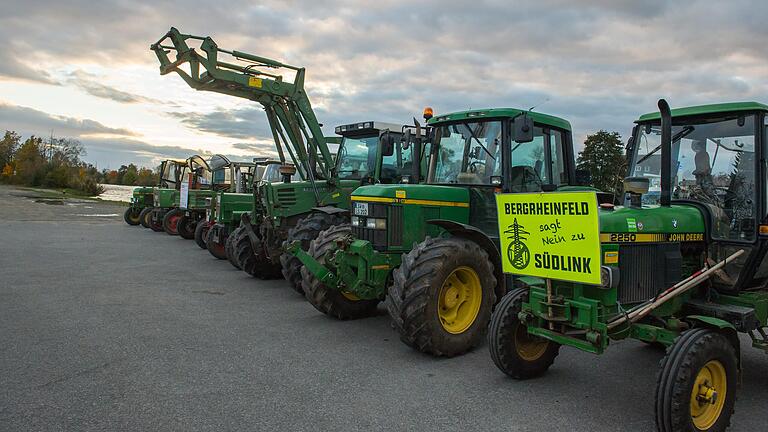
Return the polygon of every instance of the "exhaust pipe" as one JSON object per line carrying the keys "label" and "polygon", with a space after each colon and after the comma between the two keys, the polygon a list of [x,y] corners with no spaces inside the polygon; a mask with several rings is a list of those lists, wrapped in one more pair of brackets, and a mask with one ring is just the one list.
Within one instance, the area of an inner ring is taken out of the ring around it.
{"label": "exhaust pipe", "polygon": [[661,122],[661,179],[660,177],[661,186],[660,205],[668,208],[671,204],[671,166],[672,162],[671,157],[672,153],[671,144],[671,129],[672,125],[671,116],[671,111],[669,105],[664,98],[658,101],[658,107],[660,112]]}

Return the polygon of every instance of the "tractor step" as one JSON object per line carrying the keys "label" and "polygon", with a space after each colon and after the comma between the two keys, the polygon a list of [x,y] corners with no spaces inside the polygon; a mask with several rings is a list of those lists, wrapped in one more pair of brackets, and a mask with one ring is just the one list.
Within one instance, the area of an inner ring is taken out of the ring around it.
{"label": "tractor step", "polygon": [[752,340],[752,347],[764,350],[768,355],[768,327],[764,327],[748,332]]}

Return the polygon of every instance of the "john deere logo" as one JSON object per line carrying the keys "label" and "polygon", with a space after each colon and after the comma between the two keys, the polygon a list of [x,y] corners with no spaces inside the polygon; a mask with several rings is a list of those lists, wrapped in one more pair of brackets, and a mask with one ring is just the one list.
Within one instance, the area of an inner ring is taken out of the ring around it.
{"label": "john deere logo", "polygon": [[517,219],[515,217],[513,224],[509,225],[505,233],[510,241],[507,251],[508,260],[514,268],[521,270],[527,267],[530,261],[530,252],[527,246],[524,242],[530,233],[524,230],[524,226],[518,224]]}

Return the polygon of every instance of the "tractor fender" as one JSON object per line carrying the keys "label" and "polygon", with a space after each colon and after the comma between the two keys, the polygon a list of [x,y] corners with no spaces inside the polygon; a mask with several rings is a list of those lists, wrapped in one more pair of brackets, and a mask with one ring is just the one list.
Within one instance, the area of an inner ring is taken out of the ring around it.
{"label": "tractor fender", "polygon": [[485,233],[470,225],[459,223],[454,221],[438,219],[427,220],[426,223],[441,227],[453,236],[467,239],[473,241],[486,251],[491,259],[494,269],[494,275],[497,281],[496,292],[496,300],[497,302],[507,293],[505,278],[502,269],[502,264],[500,254],[496,245]]}
{"label": "tractor fender", "polygon": [[336,214],[348,213],[348,210],[343,208],[332,206],[324,206],[320,207],[314,207],[310,210],[320,212],[331,215]]}
{"label": "tractor fender", "polygon": [[732,324],[724,320],[709,316],[697,315],[685,316],[685,321],[689,322],[695,327],[703,327],[715,330],[726,336],[733,346],[736,352],[737,358],[737,365],[741,371],[741,356],[740,343],[737,330]]}

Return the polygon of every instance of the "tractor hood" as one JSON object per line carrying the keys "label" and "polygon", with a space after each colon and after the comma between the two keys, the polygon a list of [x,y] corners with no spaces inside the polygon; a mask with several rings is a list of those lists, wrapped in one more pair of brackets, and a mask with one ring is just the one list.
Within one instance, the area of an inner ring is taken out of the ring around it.
{"label": "tractor hood", "polygon": [[[448,206],[469,207],[469,189],[465,187],[413,184],[414,185],[407,184],[387,185],[378,184],[358,187],[352,194],[353,197],[366,198],[365,201],[398,202],[406,204],[415,204],[441,206]],[[368,200],[369,197],[373,199]]]}
{"label": "tractor hood", "polygon": [[669,207],[664,207],[653,205],[640,208],[616,206],[613,210],[601,208],[599,212],[601,239],[602,243],[635,242],[696,241],[703,241],[705,230],[704,218],[700,210],[695,207],[686,205],[673,205]]}

